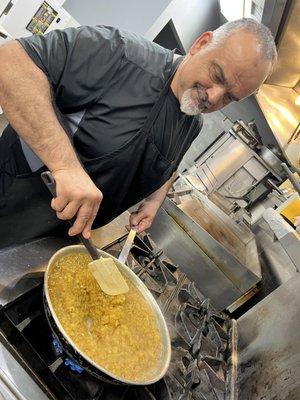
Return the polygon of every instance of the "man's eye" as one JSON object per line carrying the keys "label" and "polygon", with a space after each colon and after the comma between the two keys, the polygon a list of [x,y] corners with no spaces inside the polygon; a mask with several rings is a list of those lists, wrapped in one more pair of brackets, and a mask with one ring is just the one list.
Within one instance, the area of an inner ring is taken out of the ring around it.
{"label": "man's eye", "polygon": [[233,101],[233,100],[232,96],[231,96],[227,94],[224,96],[224,102],[227,104]]}
{"label": "man's eye", "polygon": [[223,82],[222,77],[218,76],[219,75],[214,75],[214,79],[215,83],[219,84],[223,84]]}

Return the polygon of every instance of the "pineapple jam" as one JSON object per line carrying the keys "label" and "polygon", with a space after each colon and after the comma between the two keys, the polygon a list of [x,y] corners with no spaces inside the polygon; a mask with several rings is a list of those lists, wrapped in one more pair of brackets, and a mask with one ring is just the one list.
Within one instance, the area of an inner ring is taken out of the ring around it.
{"label": "pineapple jam", "polygon": [[55,312],[59,321],[66,332],[78,348],[95,363],[122,379],[134,381],[149,380],[157,368],[162,352],[161,338],[154,313],[141,294],[129,280],[125,278],[130,289],[126,294],[111,296],[105,294],[101,289],[96,280],[87,268],[91,258],[83,253],[73,253],[59,259],[52,267],[48,280],[49,295]]}

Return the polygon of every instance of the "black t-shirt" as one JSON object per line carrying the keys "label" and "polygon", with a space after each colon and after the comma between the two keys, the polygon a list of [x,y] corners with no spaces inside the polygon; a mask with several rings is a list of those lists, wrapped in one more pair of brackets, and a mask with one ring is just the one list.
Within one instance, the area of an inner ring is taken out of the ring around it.
{"label": "black t-shirt", "polygon": [[[171,73],[173,61],[173,52],[162,47],[137,35],[110,27],[100,26],[93,27],[84,26],[77,28],[53,31],[44,36],[33,36],[18,40],[36,65],[46,74],[52,87],[54,97],[57,107],[70,123],[75,149],[86,158],[92,158],[107,154],[123,146],[144,124],[152,108]],[[178,100],[170,89],[167,98],[153,127],[156,143],[162,154],[171,161],[174,156],[178,143],[183,140],[189,144],[183,150],[183,156],[191,142],[200,132],[200,123],[194,131],[184,132],[185,138],[174,135],[175,127],[187,117],[181,112]],[[26,157],[30,159],[30,153],[23,142],[22,144]]]}

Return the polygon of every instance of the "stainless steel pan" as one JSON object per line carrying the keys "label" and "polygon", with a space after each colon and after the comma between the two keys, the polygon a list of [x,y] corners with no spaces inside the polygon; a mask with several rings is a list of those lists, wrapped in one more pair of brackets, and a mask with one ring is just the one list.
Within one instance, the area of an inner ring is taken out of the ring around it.
{"label": "stainless steel pan", "polygon": [[78,252],[86,252],[84,246],[80,245],[73,245],[61,249],[52,256],[46,269],[44,281],[44,305],[48,321],[54,335],[61,345],[66,354],[79,364],[83,368],[88,371],[94,376],[110,383],[121,384],[144,385],[152,384],[162,378],[166,372],[170,363],[171,349],[169,333],[165,320],[158,305],[150,292],[141,280],[125,265],[121,263],[115,258],[103,251],[99,250],[100,256],[109,257],[113,258],[122,273],[140,292],[152,309],[156,317],[159,330],[161,335],[162,345],[162,354],[157,366],[157,368],[149,379],[144,381],[131,381],[120,378],[104,368],[104,367],[96,363],[77,347],[61,325],[57,317],[52,305],[48,290],[48,282],[53,266],[58,259],[71,253]]}

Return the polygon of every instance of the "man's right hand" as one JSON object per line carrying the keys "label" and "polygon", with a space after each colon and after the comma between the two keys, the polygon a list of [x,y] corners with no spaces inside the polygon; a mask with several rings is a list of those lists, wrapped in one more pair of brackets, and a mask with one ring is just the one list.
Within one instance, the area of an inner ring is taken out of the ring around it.
{"label": "man's right hand", "polygon": [[96,216],[103,197],[102,193],[95,185],[87,173],[80,167],[67,169],[53,170],[52,174],[56,182],[56,187],[57,197],[51,201],[51,206],[56,212],[59,219],[68,220],[74,217],[76,218],[75,222],[69,230],[69,235],[72,236],[82,233],[85,238],[89,238],[93,222]]}
{"label": "man's right hand", "polygon": [[12,126],[47,167],[51,171],[56,183],[57,198],[51,202],[52,207],[57,213],[58,218],[66,220],[76,216],[76,221],[69,231],[70,236],[82,233],[84,237],[89,238],[92,225],[103,197],[101,191],[96,187],[82,167],[71,142],[63,127],[57,117],[57,112],[53,107],[53,99],[49,82],[51,79],[36,65],[23,48],[21,44],[16,41],[12,41],[0,47],[0,103],[8,120]]}

